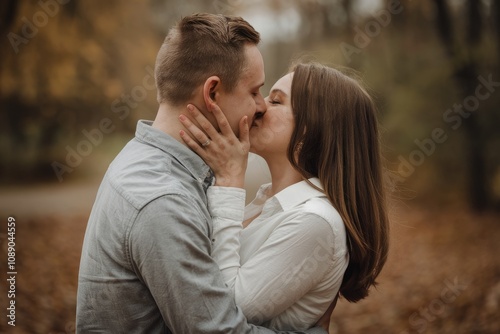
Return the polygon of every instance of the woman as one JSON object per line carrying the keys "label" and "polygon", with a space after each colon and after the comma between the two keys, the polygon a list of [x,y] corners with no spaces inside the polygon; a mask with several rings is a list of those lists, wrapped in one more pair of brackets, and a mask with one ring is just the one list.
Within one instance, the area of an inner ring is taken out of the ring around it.
{"label": "woman", "polygon": [[[227,284],[234,292],[236,301],[251,322],[282,330],[310,328],[318,321],[338,294],[354,303],[366,297],[385,263],[388,249],[388,221],[385,202],[375,106],[366,91],[353,79],[334,69],[318,64],[299,64],[289,73],[276,82],[266,100],[268,110],[252,122],[250,132],[251,151],[263,157],[269,166],[273,183],[261,187],[254,201],[246,207],[243,218],[244,192],[237,188],[211,187],[207,193],[213,220],[213,256],[219,265]],[[239,140],[227,130],[227,122],[218,108],[213,108],[221,129],[220,135],[198,111],[190,107],[191,114],[205,131],[200,130],[184,117],[180,119],[193,136],[181,131],[183,140],[208,163],[219,180],[240,174],[246,167],[247,135],[243,128]],[[234,185],[243,183],[239,179]]]}

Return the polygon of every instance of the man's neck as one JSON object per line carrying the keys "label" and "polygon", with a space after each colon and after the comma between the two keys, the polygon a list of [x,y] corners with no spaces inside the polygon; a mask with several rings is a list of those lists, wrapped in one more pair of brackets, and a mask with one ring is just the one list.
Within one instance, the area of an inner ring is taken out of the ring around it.
{"label": "man's neck", "polygon": [[[161,103],[158,110],[157,114],[152,126],[157,129],[161,130],[178,141],[183,145],[187,146],[180,136],[180,130],[187,130],[182,124],[179,119],[179,117],[181,114],[185,116],[189,119],[195,124],[196,123],[188,112],[187,107],[188,103],[198,107],[199,110],[203,112],[205,106],[200,101],[194,100],[178,106],[173,106],[166,103]],[[189,131],[184,131],[189,135],[191,135]]]}
{"label": "man's neck", "polygon": [[180,114],[186,114],[188,110],[182,110],[178,108],[170,106],[162,102],[159,107],[156,117],[152,125],[152,127],[164,132],[178,141],[182,144],[187,146],[180,136],[179,132],[184,129],[178,118]]}

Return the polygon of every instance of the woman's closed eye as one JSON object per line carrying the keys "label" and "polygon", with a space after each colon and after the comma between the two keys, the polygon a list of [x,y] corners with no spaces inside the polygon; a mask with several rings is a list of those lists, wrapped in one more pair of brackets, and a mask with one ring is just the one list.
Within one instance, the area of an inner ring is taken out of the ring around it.
{"label": "woman's closed eye", "polygon": [[282,104],[281,103],[278,97],[276,96],[272,96],[274,97],[269,97],[268,99],[270,104],[274,105],[278,104]]}

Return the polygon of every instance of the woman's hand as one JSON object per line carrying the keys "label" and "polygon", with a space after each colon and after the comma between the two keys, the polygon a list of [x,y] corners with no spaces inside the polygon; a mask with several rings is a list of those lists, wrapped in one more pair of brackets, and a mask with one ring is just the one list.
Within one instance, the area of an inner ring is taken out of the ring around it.
{"label": "woman's hand", "polygon": [[201,113],[194,105],[188,105],[187,109],[190,115],[199,125],[199,127],[192,122],[184,115],[180,115],[179,119],[191,135],[188,135],[185,131],[181,130],[180,135],[184,142],[207,163],[214,172],[216,179],[215,185],[220,186],[243,188],[245,173],[247,166],[249,147],[250,149],[249,134],[248,117],[244,116],[240,121],[239,125],[240,131],[240,138],[238,139],[232,130],[225,116],[219,107],[214,103],[209,107],[217,120],[220,130],[220,134],[212,125]]}

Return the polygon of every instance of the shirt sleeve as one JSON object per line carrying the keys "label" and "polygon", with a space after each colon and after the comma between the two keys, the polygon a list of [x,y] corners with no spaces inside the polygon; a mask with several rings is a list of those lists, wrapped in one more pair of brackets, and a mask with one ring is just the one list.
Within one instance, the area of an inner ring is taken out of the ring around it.
{"label": "shirt sleeve", "polygon": [[[210,255],[211,242],[208,236],[208,223],[195,202],[184,196],[176,195],[167,195],[154,200],[141,210],[127,238],[127,247],[131,264],[139,278],[148,288],[156,303],[166,324],[173,333],[276,333],[268,329],[248,324],[242,312],[236,305],[230,291],[224,283],[218,267]],[[326,333],[320,327],[304,333]]]}
{"label": "shirt sleeve", "polygon": [[[226,283],[232,289],[236,301],[250,322],[258,324],[268,323],[271,319],[274,326],[281,327],[304,328],[305,323],[292,323],[293,319],[281,319],[280,314],[303,296],[321,280],[334,263],[333,232],[329,224],[321,217],[312,213],[303,212],[282,222],[257,251],[244,265],[240,265],[239,252],[239,236],[242,229],[241,220],[231,218],[230,204],[233,210],[237,208],[235,199],[229,201],[227,196],[222,196],[221,189],[208,193],[209,206],[212,217],[218,224],[214,226],[214,258],[221,268]],[[308,318],[319,318],[322,314],[315,314]],[[311,326],[315,320],[306,325]],[[219,241],[222,245],[216,245]]]}

